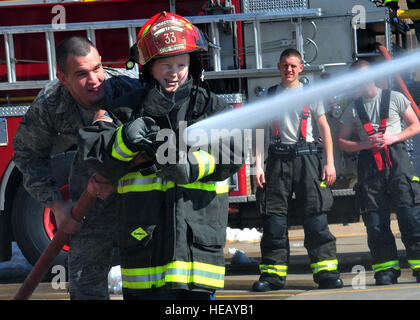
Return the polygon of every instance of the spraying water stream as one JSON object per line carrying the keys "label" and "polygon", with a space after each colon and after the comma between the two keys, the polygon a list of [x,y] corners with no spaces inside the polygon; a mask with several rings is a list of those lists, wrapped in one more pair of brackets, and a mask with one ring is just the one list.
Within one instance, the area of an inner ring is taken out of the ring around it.
{"label": "spraying water stream", "polygon": [[[261,127],[274,119],[279,118],[286,112],[294,108],[300,108],[305,104],[321,100],[327,97],[351,92],[364,83],[407,70],[413,70],[420,65],[420,51],[416,51],[393,60],[374,65],[369,68],[346,73],[341,76],[324,81],[308,86],[297,92],[295,90],[289,91],[285,91],[277,95],[265,98],[255,102],[244,105],[231,111],[216,115],[194,124],[187,128],[184,133],[184,137],[188,145],[200,146],[200,141],[205,142],[206,140],[198,137],[206,136],[208,142],[215,142],[222,137],[230,136],[231,131],[237,129],[249,129]],[[213,132],[218,131],[216,135]]]}

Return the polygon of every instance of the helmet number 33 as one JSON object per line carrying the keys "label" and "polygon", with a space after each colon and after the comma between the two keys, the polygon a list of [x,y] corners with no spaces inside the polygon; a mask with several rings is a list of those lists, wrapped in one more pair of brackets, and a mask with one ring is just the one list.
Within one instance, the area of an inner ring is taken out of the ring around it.
{"label": "helmet number 33", "polygon": [[174,32],[170,32],[168,33],[164,33],[165,39],[165,43],[167,44],[174,43],[176,42],[176,38]]}

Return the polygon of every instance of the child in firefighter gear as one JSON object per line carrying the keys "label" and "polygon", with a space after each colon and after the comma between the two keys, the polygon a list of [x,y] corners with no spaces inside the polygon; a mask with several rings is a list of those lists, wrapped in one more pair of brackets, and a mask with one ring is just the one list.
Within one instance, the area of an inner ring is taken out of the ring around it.
{"label": "child in firefighter gear", "polygon": [[[97,50],[88,39],[77,37],[71,37],[64,40],[56,49],[58,79],[49,83],[41,90],[22,120],[13,141],[14,153],[14,162],[23,175],[23,185],[33,198],[54,212],[58,228],[71,235],[70,248],[68,256],[69,290],[71,299],[109,299],[107,279],[112,260],[112,252],[116,242],[117,217],[112,197],[104,201],[98,199],[87,214],[83,224],[71,218],[72,203],[64,201],[60,192],[58,183],[54,177],[50,156],[55,153],[64,152],[77,144],[78,129],[92,123],[95,113],[103,104],[139,87],[140,83],[135,75],[117,70],[102,67],[101,58]],[[87,186],[91,173],[80,158],[80,154],[76,154],[70,174],[70,191],[72,201],[77,201]]]}
{"label": "child in firefighter gear", "polygon": [[[338,137],[338,144],[341,149],[351,152],[358,152],[358,182],[356,186],[356,198],[367,230],[369,246],[373,261],[373,268],[377,285],[385,285],[397,282],[400,270],[395,239],[390,228],[390,214],[392,209],[397,215],[402,241],[405,246],[409,264],[420,283],[420,179],[415,173],[409,158],[404,141],[412,137],[420,132],[419,121],[408,99],[401,93],[394,91],[380,89],[372,81],[363,85],[360,90],[362,94],[345,111],[341,119],[342,124]],[[357,60],[352,67],[357,70],[370,67],[366,60]],[[350,136],[354,128],[358,131],[360,141],[352,141]],[[405,121],[407,127],[403,130],[401,126],[401,120]]]}
{"label": "child in firefighter gear", "polygon": [[[262,257],[260,268],[261,274],[259,280],[253,284],[253,291],[266,291],[284,288],[286,278],[290,251],[288,238],[287,221],[292,193],[296,195],[297,210],[302,216],[305,235],[305,244],[310,258],[314,281],[322,288],[337,288],[343,285],[337,270],[338,263],[336,255],[336,247],[335,238],[329,231],[326,212],[330,210],[333,202],[332,193],[328,187],[334,183],[336,178],[333,157],[332,141],[329,126],[325,116],[325,111],[322,103],[314,103],[284,114],[281,119],[276,119],[266,130],[269,145],[265,173],[263,167],[262,146],[256,146],[256,172],[254,178],[257,187],[257,201],[262,218],[263,226],[263,234],[260,246]],[[273,94],[285,90],[298,90],[303,87],[298,78],[303,69],[301,54],[296,49],[287,49],[282,52],[278,66],[282,79],[281,84],[269,88],[267,94]],[[318,129],[324,145],[326,161],[323,167],[320,156],[322,150],[320,144],[316,142],[315,127]]]}
{"label": "child in firefighter gear", "polygon": [[[146,87],[136,93],[136,97],[129,95],[109,108],[112,124],[102,121],[80,131],[80,138],[84,146],[85,161],[97,172],[118,185],[119,209],[121,220],[120,246],[122,281],[124,299],[212,299],[216,289],[223,289],[225,265],[223,248],[225,244],[228,208],[229,177],[241,168],[242,163],[234,163],[234,147],[229,144],[196,149],[181,149],[182,134],[174,141],[159,142],[156,136],[159,129],[174,133],[181,129],[183,120],[189,125],[209,116],[230,109],[229,105],[214,94],[194,84],[200,74],[189,71],[197,69],[198,52],[207,50],[207,44],[201,31],[184,18],[175,14],[162,12],[149,19],[140,31],[137,42],[143,79],[147,81]],[[175,145],[177,161],[165,163],[163,154],[158,153],[162,146],[169,156],[172,152]],[[147,161],[133,167],[132,163],[139,155]],[[131,169],[127,170],[126,163],[130,163]],[[228,163],[222,161],[227,154]]]}

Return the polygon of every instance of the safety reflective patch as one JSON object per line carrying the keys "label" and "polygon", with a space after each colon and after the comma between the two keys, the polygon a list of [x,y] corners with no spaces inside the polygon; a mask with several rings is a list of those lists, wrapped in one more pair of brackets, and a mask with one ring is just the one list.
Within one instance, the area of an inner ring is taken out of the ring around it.
{"label": "safety reflective patch", "polygon": [[420,178],[417,176],[413,176],[412,179],[412,181],[420,182]]}
{"label": "safety reflective patch", "polygon": [[131,232],[131,235],[135,238],[140,241],[147,236],[148,236],[148,233],[145,231],[140,227]]}

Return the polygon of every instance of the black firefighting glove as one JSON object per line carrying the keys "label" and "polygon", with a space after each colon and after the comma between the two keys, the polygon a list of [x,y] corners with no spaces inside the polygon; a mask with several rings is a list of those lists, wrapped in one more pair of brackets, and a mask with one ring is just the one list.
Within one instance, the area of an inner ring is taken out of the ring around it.
{"label": "black firefighting glove", "polygon": [[188,184],[203,179],[207,179],[207,177],[215,172],[216,166],[216,160],[213,155],[204,150],[199,149],[197,150],[185,150],[181,148],[180,149],[176,148],[176,144],[173,143],[173,137],[168,139],[167,154],[168,163],[163,163],[160,158],[162,150],[158,151],[157,156],[157,167],[161,170],[157,172],[157,176],[164,178],[177,184]]}
{"label": "black firefighting glove", "polygon": [[172,164],[167,164],[161,165],[157,164],[160,171],[157,172],[157,176],[173,182],[177,184],[186,184],[190,183],[194,181],[190,163],[188,161],[187,152],[183,151],[176,151],[178,154],[176,163]]}
{"label": "black firefighting glove", "polygon": [[148,161],[150,160],[154,160],[156,152],[158,145],[156,142],[156,138],[157,134],[160,129],[152,118],[146,117],[140,117],[133,121],[131,121],[125,124],[122,129],[122,137],[126,146],[134,152],[138,151],[141,157]]}
{"label": "black firefighting glove", "polygon": [[390,1],[386,3],[385,6],[390,7],[388,8],[393,9],[391,10],[395,12],[399,9],[398,2],[398,1]]}
{"label": "black firefighting glove", "polygon": [[195,181],[196,177],[193,173],[194,169],[192,165],[188,162],[188,154],[185,150],[181,150],[177,148],[182,138],[178,129],[171,136],[167,137],[166,142],[167,144],[166,159],[160,159],[158,153],[156,163],[159,170],[156,174],[157,176],[173,182],[177,184],[187,184]]}

